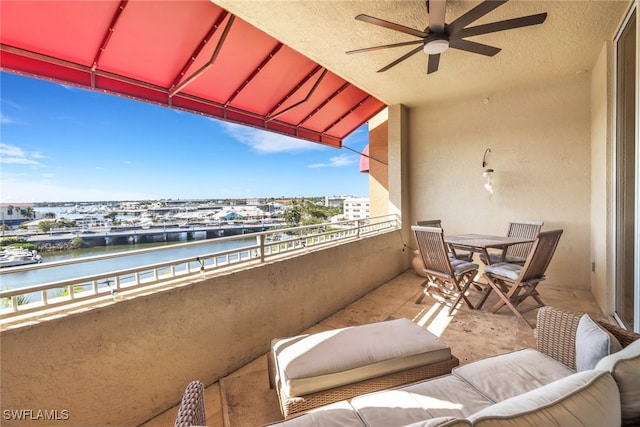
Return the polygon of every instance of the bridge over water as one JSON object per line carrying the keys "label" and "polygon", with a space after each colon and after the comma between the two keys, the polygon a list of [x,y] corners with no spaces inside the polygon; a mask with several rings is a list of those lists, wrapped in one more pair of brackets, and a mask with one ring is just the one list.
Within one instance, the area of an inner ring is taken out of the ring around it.
{"label": "bridge over water", "polygon": [[261,224],[225,224],[208,226],[202,225],[197,225],[186,227],[163,227],[144,229],[130,229],[122,230],[114,229],[103,232],[80,232],[54,233],[29,236],[28,242],[40,245],[47,244],[65,244],[77,237],[81,237],[87,246],[103,246],[127,244],[160,242],[169,241],[181,241],[204,240],[218,237],[238,235],[265,231],[271,228],[285,225],[280,223],[275,223]]}

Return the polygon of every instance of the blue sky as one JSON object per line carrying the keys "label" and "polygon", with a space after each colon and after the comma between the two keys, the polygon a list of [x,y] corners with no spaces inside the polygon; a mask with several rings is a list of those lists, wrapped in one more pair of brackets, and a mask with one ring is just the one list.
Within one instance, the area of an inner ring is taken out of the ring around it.
{"label": "blue sky", "polygon": [[[342,195],[368,196],[368,175],[359,171],[359,155],[350,150],[333,148],[150,104],[1,72],[0,74],[0,203],[117,200],[183,199],[219,199],[223,198],[323,196]],[[343,145],[361,153],[368,142],[368,132],[365,125],[344,140]]]}

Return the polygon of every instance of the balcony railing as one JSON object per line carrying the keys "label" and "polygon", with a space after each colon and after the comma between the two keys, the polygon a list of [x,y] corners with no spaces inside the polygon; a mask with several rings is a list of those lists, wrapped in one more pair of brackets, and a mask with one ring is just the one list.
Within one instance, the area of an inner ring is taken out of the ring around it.
{"label": "balcony railing", "polygon": [[[285,256],[325,245],[339,244],[349,240],[398,229],[398,219],[394,214],[357,220],[273,230],[251,234],[256,238],[255,244],[233,249],[209,253],[204,253],[196,257],[185,258],[78,278],[1,291],[0,321],[7,321],[18,316],[43,314],[51,309],[112,297],[117,300],[121,299],[123,291],[136,290],[145,290],[174,280],[192,278],[205,273],[223,272],[249,265],[257,265]],[[49,266],[69,265],[78,262],[87,262],[101,259],[128,256],[133,252],[124,252],[85,258],[78,260],[41,264],[34,268],[45,268]],[[184,245],[194,245],[212,242],[206,240],[137,251],[137,253],[169,250]],[[247,240],[247,234],[235,236],[217,238],[216,241]],[[3,270],[0,274],[7,274]]]}

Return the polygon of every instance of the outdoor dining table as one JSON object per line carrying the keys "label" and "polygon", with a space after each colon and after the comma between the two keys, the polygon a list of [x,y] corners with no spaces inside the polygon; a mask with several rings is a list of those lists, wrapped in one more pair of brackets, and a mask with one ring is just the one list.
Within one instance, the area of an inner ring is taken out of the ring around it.
{"label": "outdoor dining table", "polygon": [[[476,234],[462,234],[456,235],[443,236],[445,242],[452,250],[459,249],[484,254],[484,262],[491,265],[491,259],[488,252],[489,249],[495,249],[503,251],[501,260],[504,262],[507,248],[512,245],[532,242],[536,239],[528,238],[513,237]],[[491,292],[492,288],[488,283],[484,283],[474,279],[471,284],[477,289],[483,291],[483,295],[479,303],[473,308],[477,309],[481,308]]]}
{"label": "outdoor dining table", "polygon": [[499,236],[479,234],[461,234],[445,236],[444,240],[449,247],[456,249],[461,249],[473,252],[483,253],[485,257],[486,263],[490,264],[491,262],[488,249],[496,249],[502,251],[502,262],[505,258],[506,250],[509,246],[517,244],[533,242],[536,239],[530,238],[526,238]]}

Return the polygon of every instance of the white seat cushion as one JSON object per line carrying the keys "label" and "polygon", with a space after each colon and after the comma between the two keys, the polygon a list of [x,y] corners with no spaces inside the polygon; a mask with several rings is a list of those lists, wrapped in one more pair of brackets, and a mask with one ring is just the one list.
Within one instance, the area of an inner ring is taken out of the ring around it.
{"label": "white seat cushion", "polygon": [[605,370],[612,373],[620,391],[620,395],[622,412],[622,425],[640,425],[640,340],[637,340],[621,350],[603,358],[599,361],[595,368],[597,370]]}
{"label": "white seat cushion", "polygon": [[560,362],[538,351],[529,348],[484,359],[454,368],[452,374],[464,380],[493,402],[498,402],[529,391],[570,375],[575,372]]}
{"label": "white seat cushion", "polygon": [[493,403],[475,390],[467,383],[451,375],[447,375],[442,377],[420,382],[392,390],[376,392],[353,398],[351,403],[367,427],[387,427],[402,426],[434,418],[445,417],[464,418],[480,410],[489,406]]}
{"label": "white seat cushion", "polygon": [[451,359],[451,351],[447,343],[420,326],[405,318],[333,330],[278,340],[272,348],[277,371],[281,384],[281,391],[290,397],[296,397],[392,373]]}
{"label": "white seat cushion", "polygon": [[340,401],[308,412],[308,413],[290,419],[285,421],[281,421],[268,424],[268,426],[305,427],[315,426],[318,427],[362,427],[364,426],[356,413],[348,402],[344,401]]}
{"label": "white seat cushion", "polygon": [[439,417],[434,419],[424,420],[419,422],[404,426],[405,427],[472,427],[471,423],[465,419],[460,419],[453,417]]}
{"label": "white seat cushion", "polygon": [[521,395],[513,397],[484,409],[468,417],[473,426],[484,427],[547,426],[578,427],[589,427],[620,426],[620,398],[616,384],[610,373],[592,370],[577,373]]}

